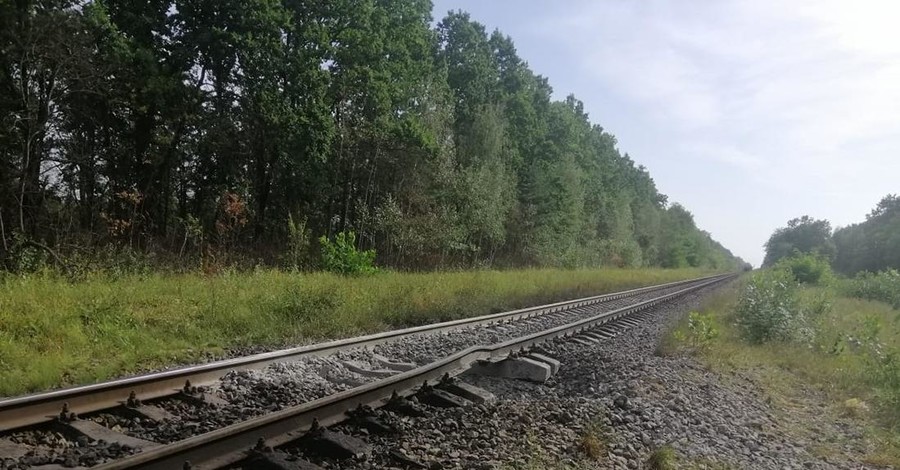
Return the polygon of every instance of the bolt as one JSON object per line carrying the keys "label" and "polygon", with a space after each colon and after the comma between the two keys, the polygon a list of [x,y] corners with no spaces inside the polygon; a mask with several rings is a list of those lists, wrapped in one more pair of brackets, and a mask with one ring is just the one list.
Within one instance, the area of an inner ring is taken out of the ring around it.
{"label": "bolt", "polygon": [[135,391],[131,391],[127,400],[126,405],[127,407],[136,408],[140,406],[141,406],[141,400],[137,398],[136,393]]}
{"label": "bolt", "polygon": [[68,402],[65,402],[62,407],[62,409],[58,417],[59,420],[64,422],[73,421],[77,418],[76,414],[70,411]]}
{"label": "bolt", "polygon": [[265,439],[261,436],[257,441],[253,449],[253,450],[257,451],[262,452],[266,451],[267,448]]}

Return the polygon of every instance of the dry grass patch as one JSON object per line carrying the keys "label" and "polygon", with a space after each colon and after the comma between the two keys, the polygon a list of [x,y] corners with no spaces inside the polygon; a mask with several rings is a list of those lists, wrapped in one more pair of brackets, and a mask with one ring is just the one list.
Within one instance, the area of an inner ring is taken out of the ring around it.
{"label": "dry grass patch", "polygon": [[607,451],[606,436],[607,434],[600,424],[596,423],[587,427],[582,435],[578,446],[588,459],[595,461],[601,461],[605,459]]}

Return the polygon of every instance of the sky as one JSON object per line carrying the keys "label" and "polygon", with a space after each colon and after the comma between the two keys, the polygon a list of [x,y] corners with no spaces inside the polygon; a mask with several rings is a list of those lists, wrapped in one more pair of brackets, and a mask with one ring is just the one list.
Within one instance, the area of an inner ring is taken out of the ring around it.
{"label": "sky", "polygon": [[697,0],[693,1],[623,0],[434,0],[436,22],[450,10],[464,10],[490,30],[498,29],[514,40],[518,53],[535,73],[548,77],[557,100],[571,93],[583,101],[590,118],[617,137],[620,149],[648,168],[660,191],[692,211],[698,225],[737,255],[759,267],[764,255],[763,245],[774,230],[802,214],[827,219],[836,227],[861,222],[883,196],[900,192],[900,26],[900,1],[793,0]]}

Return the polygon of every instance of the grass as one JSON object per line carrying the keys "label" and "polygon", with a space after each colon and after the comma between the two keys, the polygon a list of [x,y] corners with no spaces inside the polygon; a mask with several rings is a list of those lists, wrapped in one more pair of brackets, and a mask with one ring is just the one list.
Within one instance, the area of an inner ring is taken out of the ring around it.
{"label": "grass", "polygon": [[[755,378],[775,408],[793,417],[808,417],[803,410],[809,410],[818,399],[826,402],[821,419],[836,420],[850,420],[863,429],[872,449],[864,458],[869,463],[900,467],[900,410],[895,406],[900,378],[893,375],[896,370],[874,363],[867,345],[878,344],[883,352],[900,351],[900,311],[884,303],[842,296],[843,290],[827,287],[803,287],[799,293],[800,303],[808,305],[820,303],[824,298],[831,307],[809,321],[814,335],[811,340],[790,342],[774,341],[756,345],[744,342],[735,324],[734,309],[745,283],[737,282],[708,298],[698,312],[713,320],[719,333],[704,350],[689,347],[690,330],[685,319],[661,343],[659,352],[663,354],[693,353],[714,370],[725,373],[740,371]],[[787,419],[787,423],[799,433],[816,433],[804,419]],[[811,450],[825,455],[829,449]]]}
{"label": "grass", "polygon": [[345,277],[323,273],[293,273],[271,270],[206,276],[201,274],[156,274],[115,278],[95,277],[74,283],[49,275],[0,277],[0,397],[65,386],[95,382],[143,370],[185,362],[229,348],[255,345],[270,346],[295,344],[502,311],[508,309],[696,277],[711,273],[699,270],[603,269],[599,270],[537,270],[428,273],[385,273],[364,277]]}
{"label": "grass", "polygon": [[606,457],[607,447],[606,441],[608,433],[598,421],[587,426],[582,434],[579,446],[586,458],[592,461],[601,461]]}
{"label": "grass", "polygon": [[646,470],[675,470],[677,467],[677,459],[675,450],[672,447],[667,445],[656,449],[650,455],[645,465]]}

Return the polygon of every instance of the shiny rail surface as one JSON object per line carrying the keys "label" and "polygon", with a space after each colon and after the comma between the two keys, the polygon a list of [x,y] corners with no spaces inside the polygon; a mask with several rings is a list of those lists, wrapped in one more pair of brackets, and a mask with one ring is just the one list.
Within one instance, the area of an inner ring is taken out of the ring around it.
{"label": "shiny rail surface", "polygon": [[684,289],[619,309],[602,313],[574,322],[496,344],[471,347],[440,360],[397,375],[299,405],[242,422],[171,444],[148,450],[117,461],[93,467],[98,470],[147,469],[172,469],[176,468],[209,469],[226,467],[245,459],[252,448],[262,440],[268,446],[275,447],[299,439],[316,420],[320,425],[327,426],[344,420],[346,411],[365,405],[375,408],[381,406],[395,393],[402,394],[426,384],[434,384],[446,375],[457,375],[477,361],[496,361],[545,341],[575,334],[670,301],[689,293],[734,278],[738,274],[727,274],[707,278]]}
{"label": "shiny rail surface", "polygon": [[274,363],[294,360],[303,356],[322,356],[348,349],[372,346],[411,335],[440,332],[457,328],[514,321],[629,297],[649,292],[721,278],[722,274],[634,289],[493,314],[432,324],[298,347],[213,362],[111,381],[0,400],[0,431],[7,431],[56,419],[65,406],[70,413],[83,414],[112,408],[124,404],[132,393],[135,398],[144,401],[178,394],[188,382],[195,387],[214,383],[227,372],[263,368]]}

